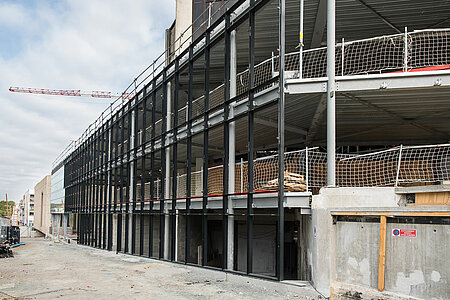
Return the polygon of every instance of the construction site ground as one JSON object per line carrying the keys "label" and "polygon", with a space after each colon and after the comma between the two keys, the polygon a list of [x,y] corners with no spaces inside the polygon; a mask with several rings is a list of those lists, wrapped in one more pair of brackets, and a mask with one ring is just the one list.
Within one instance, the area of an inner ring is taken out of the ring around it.
{"label": "construction site ground", "polygon": [[0,259],[0,299],[52,299],[56,298],[73,299],[194,299],[319,299],[323,298],[308,284],[302,286],[248,277],[212,270],[133,256],[71,244],[59,243],[43,238],[26,238],[21,240],[27,244],[13,249],[15,258],[6,258]]}

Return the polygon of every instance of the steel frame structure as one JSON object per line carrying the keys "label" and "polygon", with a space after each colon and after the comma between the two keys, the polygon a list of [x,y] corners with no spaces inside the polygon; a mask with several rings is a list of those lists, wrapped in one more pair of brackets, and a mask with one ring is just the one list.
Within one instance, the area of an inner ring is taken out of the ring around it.
{"label": "steel frame structure", "polygon": [[[247,230],[247,258],[246,275],[284,280],[284,189],[278,189],[277,220],[277,269],[275,277],[253,273],[253,226],[255,213],[253,207],[254,188],[253,183],[254,139],[254,123],[255,113],[259,108],[254,106],[254,94],[262,88],[278,84],[278,109],[279,113],[278,134],[278,153],[284,153],[284,83],[283,73],[284,63],[280,65],[280,76],[276,76],[262,85],[256,86],[254,80],[255,15],[269,0],[251,0],[245,13],[231,23],[231,15],[245,0],[237,2],[221,16],[200,36],[179,55],[166,65],[163,71],[141,90],[135,92],[135,96],[119,110],[64,160],[66,197],[65,210],[78,215],[78,233],[79,243],[99,248],[177,262],[177,224],[177,217],[181,215],[186,219],[184,264],[191,264],[191,224],[193,216],[200,216],[202,221],[202,252],[200,265],[208,268],[208,216],[220,217],[222,224],[223,248],[220,269],[240,273],[227,263],[228,223],[233,214],[229,211],[229,159],[230,125],[239,118],[230,114],[230,104],[244,97],[248,99],[247,119],[248,137],[248,181],[247,208],[245,214]],[[208,209],[208,147],[210,131],[223,129],[223,179],[222,208],[219,214]],[[248,26],[248,52],[249,68],[248,89],[243,94],[232,97],[230,93],[231,43],[231,33],[239,26]],[[199,213],[191,210],[192,195],[191,191],[193,135],[192,126],[193,122],[203,122],[202,208]],[[223,41],[225,45],[224,60],[224,101],[218,106],[210,107],[210,51],[213,46]],[[181,141],[186,144],[186,186],[185,209],[180,211],[177,207],[177,177],[178,147]],[[204,111],[201,115],[193,116],[193,99],[194,63],[204,63]],[[188,75],[187,96],[187,122],[178,124],[178,104],[180,89],[180,77],[182,73]],[[280,0],[279,33],[280,61],[284,60],[284,0]],[[224,118],[220,124],[210,128],[209,120],[211,113],[223,108]],[[278,159],[279,186],[284,186],[284,159]],[[148,245],[144,245],[145,217],[149,217]],[[222,22],[226,23],[223,32],[211,38],[211,33]],[[172,86],[173,90],[173,125],[165,103],[172,103]],[[146,182],[150,182],[150,201],[146,204]],[[160,132],[156,132],[157,118],[162,118],[162,128]],[[187,127],[187,137],[179,136],[182,127]],[[169,155],[175,168],[164,162]],[[142,141],[139,145],[139,128],[143,128]],[[155,242],[154,230],[159,227],[159,236]],[[159,190],[155,190],[155,179],[161,182]],[[194,53],[194,49],[203,42],[202,49]],[[151,132],[148,138],[145,129],[151,125]],[[186,54],[189,58],[181,64],[180,59]],[[140,200],[138,204],[138,181],[140,185]],[[139,244],[136,250],[136,241],[139,236]],[[143,253],[148,246],[148,255]],[[154,224],[159,218],[159,225]],[[139,223],[139,234],[136,229]]]}

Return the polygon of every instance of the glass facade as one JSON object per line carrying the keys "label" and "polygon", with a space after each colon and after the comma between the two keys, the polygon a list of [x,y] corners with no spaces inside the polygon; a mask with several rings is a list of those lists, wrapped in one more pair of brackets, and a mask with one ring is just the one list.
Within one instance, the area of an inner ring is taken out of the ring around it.
{"label": "glass facade", "polygon": [[64,169],[65,168],[61,167],[51,174],[51,202],[50,209],[51,213],[64,213],[64,202],[65,198],[64,179]]}

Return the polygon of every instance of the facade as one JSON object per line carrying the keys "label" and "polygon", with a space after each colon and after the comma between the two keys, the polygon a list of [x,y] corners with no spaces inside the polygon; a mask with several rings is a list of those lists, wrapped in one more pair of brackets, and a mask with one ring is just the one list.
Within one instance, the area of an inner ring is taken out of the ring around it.
{"label": "facade", "polygon": [[[210,19],[202,31],[179,49],[170,49],[178,34],[168,34],[168,53],[135,83],[135,96],[121,105],[113,104],[83,135],[64,159],[65,212],[77,217],[78,241],[84,245],[277,280],[308,280],[325,296],[363,291],[366,298],[379,297],[378,291],[430,299],[449,295],[450,265],[443,257],[450,240],[449,175],[450,97],[450,56],[446,50],[450,47],[450,6],[430,1],[371,1],[371,6],[339,0],[326,12],[326,0],[296,1],[295,0],[235,1],[214,20]],[[406,26],[414,31],[401,31]]]}
{"label": "facade", "polygon": [[34,189],[35,193],[35,212],[34,223],[33,227],[42,233],[46,235],[50,233],[50,226],[51,222],[50,217],[50,207],[51,185],[51,175],[47,175],[38,183],[37,183]]}
{"label": "facade", "polygon": [[23,215],[22,224],[26,226],[32,227],[34,223],[34,215],[35,211],[34,200],[34,190],[32,189],[28,189],[30,190],[27,190],[23,197],[22,202],[23,200]]}

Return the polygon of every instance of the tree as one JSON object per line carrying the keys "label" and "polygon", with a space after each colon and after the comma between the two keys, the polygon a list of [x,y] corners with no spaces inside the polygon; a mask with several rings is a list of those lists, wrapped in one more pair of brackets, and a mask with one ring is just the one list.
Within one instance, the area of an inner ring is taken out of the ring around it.
{"label": "tree", "polygon": [[[4,200],[2,201],[0,201],[0,217],[7,217],[8,215],[7,207],[6,205],[6,201]],[[13,201],[8,201],[9,216],[11,216],[12,215],[15,202]]]}

